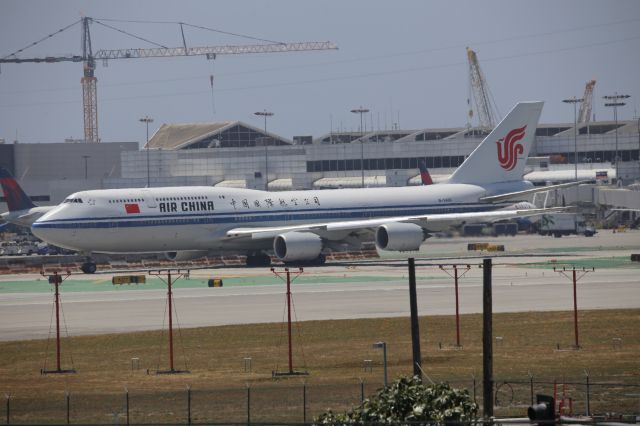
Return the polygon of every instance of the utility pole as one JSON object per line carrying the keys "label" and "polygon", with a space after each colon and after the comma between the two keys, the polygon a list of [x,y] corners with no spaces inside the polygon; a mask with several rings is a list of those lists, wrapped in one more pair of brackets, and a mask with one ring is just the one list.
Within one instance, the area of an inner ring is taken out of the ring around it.
{"label": "utility pole", "polygon": [[365,187],[364,182],[364,138],[363,140],[364,135],[363,118],[363,114],[368,113],[370,110],[361,106],[359,108],[355,108],[350,111],[353,113],[360,114],[360,131],[361,135],[360,139],[361,149],[361,187],[363,188]]}
{"label": "utility pole", "polygon": [[[459,265],[453,264],[450,269],[446,268],[446,265],[439,265],[439,268],[450,276],[454,278],[455,298],[456,332],[456,347],[461,349],[460,336],[460,328],[459,305],[459,278],[461,278],[471,269],[470,265]],[[459,268],[461,266],[465,268],[459,276]],[[453,275],[448,271],[453,269]]]}
{"label": "utility pole", "polygon": [[569,271],[573,272],[570,278],[566,273],[567,272],[566,268],[558,269],[554,267],[553,270],[571,280],[573,284],[573,295],[574,317],[574,325],[575,349],[580,349],[579,340],[578,324],[578,320],[577,295],[577,281],[585,275],[590,272],[594,272],[596,270],[593,268],[590,270],[584,268],[580,271],[583,274],[578,277],[577,274],[578,270],[574,267]]}
{"label": "utility pole", "polygon": [[257,116],[264,116],[264,127],[265,137],[263,138],[264,142],[265,154],[265,179],[264,190],[268,192],[268,147],[267,124],[267,118],[272,116],[275,114],[269,111],[265,110],[253,113]]}
{"label": "utility pole", "polygon": [[287,287],[286,292],[287,318],[288,344],[288,372],[282,373],[275,371],[272,372],[273,377],[286,376],[309,375],[305,372],[295,371],[293,368],[292,333],[292,325],[291,316],[292,304],[291,283],[304,272],[303,268],[299,268],[297,275],[292,280],[289,268],[284,268],[286,278],[283,278],[280,273],[273,268],[271,268],[272,273],[282,280],[286,282]]}
{"label": "utility pole", "polygon": [[147,186],[149,189],[150,185],[150,173],[149,150],[149,123],[153,123],[154,119],[149,117],[150,116],[145,116],[144,118],[140,118],[139,121],[145,123],[146,125],[146,146],[145,144],[146,151],[146,155],[147,181]]}
{"label": "utility pole", "polygon": [[422,381],[421,355],[420,342],[419,323],[417,303],[416,278],[415,271],[415,258],[409,258],[408,261],[409,285],[410,303],[411,328],[412,344],[413,370],[413,375],[417,377]]}
{"label": "utility pole", "polygon": [[[47,374],[56,373],[60,374],[71,373],[76,373],[75,369],[61,369],[61,352],[60,329],[60,303],[61,305],[59,287],[71,274],[68,270],[65,276],[59,275],[55,270],[52,275],[48,277],[48,282],[55,286],[54,298],[56,325],[56,370],[50,370],[42,369],[40,374]],[[43,271],[42,271],[40,275],[45,276]]]}
{"label": "utility pole", "polygon": [[494,412],[493,407],[494,396],[493,389],[494,384],[493,379],[492,319],[492,258],[485,258],[483,261],[483,352],[483,416],[487,422],[491,422],[489,419],[493,417]]}
{"label": "utility pole", "polygon": [[[172,285],[179,279],[190,273],[189,270],[184,270],[176,269],[178,270],[166,269],[167,270],[148,271],[149,275],[155,276],[166,283],[168,291],[167,294],[168,312],[169,326],[169,356],[170,366],[169,370],[163,370],[165,371],[158,370],[155,374],[166,374],[191,373],[187,370],[179,370],[175,369],[174,364],[173,332],[173,298]],[[172,281],[172,271],[175,271],[174,279]],[[167,276],[166,282],[163,277],[165,272]]]}
{"label": "utility pole", "polygon": [[616,91],[613,95],[603,96],[603,100],[610,101],[605,103],[605,107],[612,107],[614,112],[615,130],[615,158],[616,178],[616,182],[620,182],[619,169],[618,139],[618,132],[617,107],[621,107],[627,104],[623,102],[622,103],[621,99],[626,99],[630,97],[630,95],[619,95]]}

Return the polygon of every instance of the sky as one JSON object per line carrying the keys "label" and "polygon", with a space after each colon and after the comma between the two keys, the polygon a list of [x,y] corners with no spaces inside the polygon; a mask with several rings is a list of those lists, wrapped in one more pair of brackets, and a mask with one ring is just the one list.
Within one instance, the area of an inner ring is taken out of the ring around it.
{"label": "sky", "polygon": [[[99,136],[103,142],[145,141],[145,128],[139,117],[153,117],[150,134],[163,124],[238,120],[262,128],[265,122],[253,112],[267,110],[275,113],[267,121],[268,130],[288,138],[298,135],[320,136],[332,130],[359,130],[360,117],[349,110],[362,106],[369,109],[366,129],[389,129],[396,125],[404,129],[466,126],[470,88],[466,46],[475,50],[499,112],[503,117],[519,100],[545,100],[541,123],[573,122],[573,108],[561,100],[583,94],[586,81],[596,79],[593,108],[597,120],[613,119],[612,110],[604,107],[603,95],[618,93],[631,95],[625,107],[618,110],[619,120],[636,118],[640,113],[640,1],[634,0],[602,1],[580,0],[486,0],[398,1],[360,0],[178,1],[160,0],[60,1],[2,0],[0,4],[0,59],[39,40],[46,39],[16,55],[21,58],[81,54],[81,27],[78,23],[61,33],[56,32],[86,16],[102,22],[91,24],[92,50],[154,47],[154,43],[170,47],[182,46],[179,21],[191,25],[183,26],[186,44],[191,47],[265,43],[256,39],[280,42],[333,41],[339,50],[219,56],[213,62],[201,56],[146,59],[120,59],[97,63]],[[60,142],[67,138],[83,138],[82,63],[67,62],[50,64],[0,64],[0,138],[21,143]],[[227,32],[250,37],[230,36]]]}

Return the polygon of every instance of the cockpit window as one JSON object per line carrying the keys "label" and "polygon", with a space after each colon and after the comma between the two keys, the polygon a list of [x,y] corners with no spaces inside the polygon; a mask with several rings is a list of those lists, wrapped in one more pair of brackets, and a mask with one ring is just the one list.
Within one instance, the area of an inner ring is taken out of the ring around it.
{"label": "cockpit window", "polygon": [[83,203],[82,199],[80,198],[68,198],[64,200],[63,203]]}

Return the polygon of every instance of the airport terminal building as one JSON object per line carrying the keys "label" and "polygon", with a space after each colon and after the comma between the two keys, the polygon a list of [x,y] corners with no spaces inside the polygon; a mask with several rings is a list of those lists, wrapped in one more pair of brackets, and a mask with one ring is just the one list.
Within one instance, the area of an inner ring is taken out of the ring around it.
{"label": "airport terminal building", "polygon": [[[351,132],[331,132],[316,138],[309,136],[295,137],[291,140],[238,121],[212,123],[164,124],[154,133],[147,146],[140,148],[138,142],[117,142],[92,144],[79,142],[23,144],[17,143],[0,143],[0,165],[10,170],[38,205],[58,204],[70,193],[87,189],[159,186],[206,185],[263,189],[274,191],[295,189],[361,187],[419,185],[418,160],[424,160],[435,182],[447,177],[482,140],[489,132],[472,128],[456,128]],[[574,180],[576,158],[573,150],[577,146],[578,180],[597,180],[624,186],[640,181],[640,135],[637,121],[603,121],[577,125],[574,145],[574,124],[540,124],[536,131],[536,140],[528,161],[529,167],[526,177],[537,185]],[[0,211],[6,211],[6,204],[1,202]],[[616,168],[616,152],[619,160]]]}

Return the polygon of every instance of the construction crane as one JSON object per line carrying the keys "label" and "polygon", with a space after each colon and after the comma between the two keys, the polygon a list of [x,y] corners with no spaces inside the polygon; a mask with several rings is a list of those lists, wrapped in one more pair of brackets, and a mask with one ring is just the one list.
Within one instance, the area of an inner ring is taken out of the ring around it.
{"label": "construction crane", "polygon": [[[480,127],[486,129],[492,129],[500,117],[499,113],[492,96],[487,82],[481,69],[475,52],[467,46],[467,54],[469,66],[469,73],[470,91],[474,101],[476,111],[478,116]],[[469,120],[472,120],[474,114],[470,99],[468,97],[467,102],[469,106]]]}
{"label": "construction crane", "polygon": [[[334,50],[338,47],[333,42],[306,42],[286,43],[272,42],[262,39],[255,39],[268,42],[266,44],[187,47],[183,26],[188,26],[220,32],[220,31],[179,22],[183,43],[182,47],[169,48],[155,43],[158,47],[152,48],[117,49],[92,51],[90,28],[90,24],[97,23],[128,35],[132,35],[90,17],[85,17],[63,28],[52,34],[0,59],[0,63],[40,63],[83,62],[83,75],[81,79],[83,102],[83,113],[85,142],[99,142],[98,132],[97,95],[97,79],[95,75],[96,60],[148,58],[187,56],[205,56],[209,59],[215,59],[217,55],[288,52],[299,51]],[[70,28],[78,23],[82,24],[82,55],[78,55],[32,58],[20,58],[16,56],[27,48],[35,45],[53,36]],[[150,42],[140,37],[133,36],[139,39]],[[225,33],[237,36],[239,34]]]}
{"label": "construction crane", "polygon": [[581,103],[577,121],[579,123],[589,123],[591,118],[592,106],[593,90],[597,80],[591,80],[586,83],[585,91],[583,98],[583,102]]}

